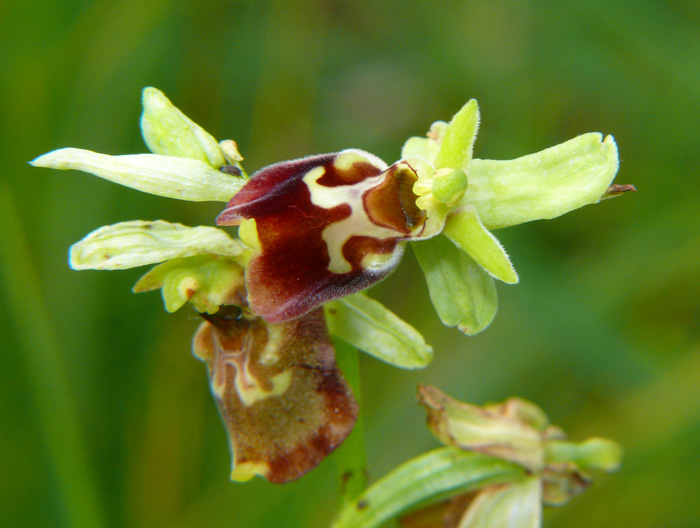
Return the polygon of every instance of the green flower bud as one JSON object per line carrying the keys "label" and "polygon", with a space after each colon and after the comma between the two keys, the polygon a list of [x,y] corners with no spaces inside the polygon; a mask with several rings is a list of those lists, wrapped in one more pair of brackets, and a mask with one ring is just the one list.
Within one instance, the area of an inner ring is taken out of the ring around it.
{"label": "green flower bud", "polygon": [[151,87],[146,87],[142,92],[143,112],[141,120],[142,133],[147,146],[153,153],[168,156],[194,159],[204,162],[214,169],[218,169],[226,163],[218,143],[211,135],[177,109],[161,91]]}

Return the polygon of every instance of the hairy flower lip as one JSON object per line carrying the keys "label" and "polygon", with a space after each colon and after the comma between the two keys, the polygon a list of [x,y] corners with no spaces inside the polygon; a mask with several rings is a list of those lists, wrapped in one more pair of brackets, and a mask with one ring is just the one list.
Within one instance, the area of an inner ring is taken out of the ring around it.
{"label": "hairy flower lip", "polygon": [[279,322],[297,317],[324,303],[365,289],[389,275],[397,266],[403,251],[401,241],[425,237],[428,213],[417,206],[418,195],[412,190],[419,177],[408,161],[400,161],[389,167],[376,157],[359,150],[349,150],[279,163],[260,169],[231,200],[217,219],[218,225],[238,225],[244,220],[255,220],[254,253],[245,272],[250,308],[270,322]]}

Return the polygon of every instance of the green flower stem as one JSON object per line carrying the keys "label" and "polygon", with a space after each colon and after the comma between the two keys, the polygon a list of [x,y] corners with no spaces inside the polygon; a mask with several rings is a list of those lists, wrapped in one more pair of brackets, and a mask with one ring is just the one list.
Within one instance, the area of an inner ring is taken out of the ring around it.
{"label": "green flower stem", "polygon": [[8,326],[13,328],[19,340],[24,341],[24,349],[32,352],[24,356],[27,372],[32,385],[32,408],[36,410],[38,427],[42,434],[47,456],[53,468],[60,499],[65,508],[65,526],[78,526],[86,528],[97,528],[105,525],[93,473],[86,455],[87,451],[83,434],[76,411],[74,397],[71,393],[61,352],[57,345],[50,318],[39,286],[41,282],[34,266],[27,239],[22,229],[20,218],[9,193],[8,185],[1,185],[0,190],[0,223],[3,227],[3,235],[0,241],[0,284],[12,309],[8,312],[13,319]]}
{"label": "green flower stem", "polygon": [[444,447],[426,453],[407,462],[379,480],[344,508],[331,526],[335,528],[376,528],[397,517],[419,506],[427,506],[456,495],[495,484],[502,484],[521,481],[524,476],[524,469],[517,465],[494,457],[479,454],[452,447]]}
{"label": "green flower stem", "polygon": [[333,342],[336,350],[336,358],[337,364],[351,388],[360,407],[360,412],[352,432],[339,448],[335,452],[334,456],[340,481],[340,492],[342,499],[341,508],[352,502],[367,486],[367,461],[364,430],[363,415],[361,408],[359,357],[358,350],[341,339],[333,338]]}

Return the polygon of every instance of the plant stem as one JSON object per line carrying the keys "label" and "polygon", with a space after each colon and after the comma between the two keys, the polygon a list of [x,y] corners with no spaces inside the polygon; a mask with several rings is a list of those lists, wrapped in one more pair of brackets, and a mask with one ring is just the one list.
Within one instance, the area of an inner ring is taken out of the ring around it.
{"label": "plant stem", "polygon": [[[334,457],[340,482],[340,492],[342,500],[341,508],[353,500],[366,488],[367,480],[367,462],[364,431],[363,414],[361,410],[352,432],[335,452]],[[336,350],[336,358],[337,364],[351,388],[358,403],[361,404],[360,379],[358,350],[339,338],[332,339]]]}

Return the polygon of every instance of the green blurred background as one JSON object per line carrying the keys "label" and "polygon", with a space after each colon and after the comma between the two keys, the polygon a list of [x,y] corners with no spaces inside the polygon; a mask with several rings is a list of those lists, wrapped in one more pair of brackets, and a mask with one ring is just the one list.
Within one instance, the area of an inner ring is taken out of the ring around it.
{"label": "green blurred background", "polygon": [[161,527],[325,527],[337,506],[333,458],[299,481],[281,488],[258,479],[248,484],[229,483],[229,455],[224,432],[207,385],[204,365],[191,356],[189,341],[198,321],[186,310],[167,316],[157,293],[134,296],[128,291],[143,271],[73,272],[67,267],[67,247],[97,227],[130,219],[163,219],[192,225],[211,224],[222,205],[179,202],[135,192],[82,173],[32,169],[26,162],[52,149],[71,146],[114,154],[145,152],[138,126],[141,87],[155,85],[216,137],[237,139],[249,170],[293,157],[357,146],[393,162],[407,136],[424,134],[432,120],[449,119],[469,97],[478,98],[483,118],[475,153],[480,158],[506,159],[533,152],[591,130],[615,135],[622,161],[617,183],[635,183],[640,192],[579,210],[554,221],[539,222],[497,232],[521,276],[519,286],[499,285],[500,311],[492,327],[472,339],[441,326],[428,301],[426,287],[413,256],[408,253],[399,270],[371,293],[422,331],[436,350],[436,362],[421,372],[399,371],[368,357],[362,357],[363,393],[371,476],[377,478],[403,461],[438,445],[423,425],[424,413],[414,402],[416,383],[428,382],[467,402],[482,403],[517,395],[537,402],[576,440],[595,434],[618,439],[627,449],[624,467],[563,508],[546,511],[546,527],[699,527],[700,421],[700,153],[700,4],[694,0],[450,1],[147,1],[6,0],[0,4],[0,168],[2,366],[0,373],[0,526]]}

